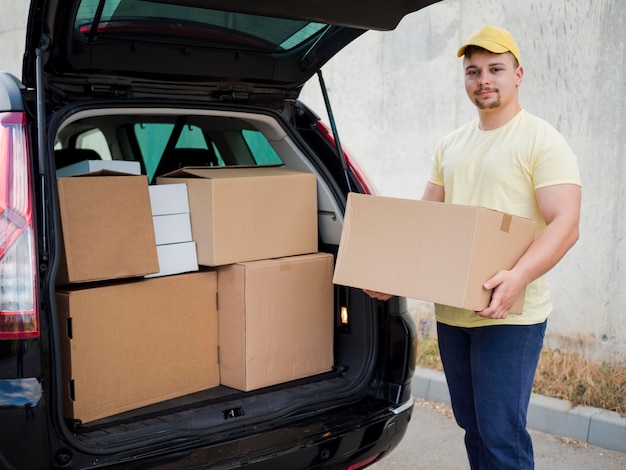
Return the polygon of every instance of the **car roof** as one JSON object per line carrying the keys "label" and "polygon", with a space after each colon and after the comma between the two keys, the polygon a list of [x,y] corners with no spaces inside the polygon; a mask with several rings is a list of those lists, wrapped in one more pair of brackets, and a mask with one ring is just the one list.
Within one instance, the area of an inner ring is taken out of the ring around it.
{"label": "car roof", "polygon": [[405,15],[436,2],[437,0],[183,0],[33,0],[31,4],[24,61],[23,82],[30,86],[35,86],[35,59],[39,50],[46,79],[52,82],[85,79],[92,83],[139,79],[179,83],[251,83],[272,88],[294,89],[299,87],[341,49],[369,29],[388,30],[395,28]]}

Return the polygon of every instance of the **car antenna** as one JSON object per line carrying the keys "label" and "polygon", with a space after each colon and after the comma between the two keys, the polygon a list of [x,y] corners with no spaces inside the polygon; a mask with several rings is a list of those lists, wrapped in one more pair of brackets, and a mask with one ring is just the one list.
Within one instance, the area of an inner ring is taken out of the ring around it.
{"label": "car antenna", "polygon": [[343,153],[335,121],[323,76],[321,69],[320,68],[317,72],[324,101],[332,131],[333,137],[335,141],[335,145],[342,167],[346,180],[348,192],[352,192],[352,189],[349,176],[348,167],[344,153]]}

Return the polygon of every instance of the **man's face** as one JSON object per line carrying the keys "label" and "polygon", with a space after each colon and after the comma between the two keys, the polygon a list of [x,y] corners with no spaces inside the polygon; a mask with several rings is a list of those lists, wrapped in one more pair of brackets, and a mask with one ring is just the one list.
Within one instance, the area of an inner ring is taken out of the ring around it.
{"label": "man's face", "polygon": [[516,67],[514,59],[510,53],[495,54],[484,50],[475,50],[470,57],[464,57],[465,88],[469,98],[480,110],[497,110],[511,103],[517,103],[517,88],[522,84],[523,70],[521,66]]}

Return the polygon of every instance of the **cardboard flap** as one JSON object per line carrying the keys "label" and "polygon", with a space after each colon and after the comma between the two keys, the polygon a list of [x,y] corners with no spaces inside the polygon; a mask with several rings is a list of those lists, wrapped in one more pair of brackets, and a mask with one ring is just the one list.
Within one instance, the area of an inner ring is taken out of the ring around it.
{"label": "cardboard flap", "polygon": [[[138,176],[138,175],[130,173],[114,171],[114,170],[103,169],[95,171],[67,176],[62,176],[61,178],[93,177],[108,176]],[[147,175],[146,178],[147,180]]]}
{"label": "cardboard flap", "polygon": [[[213,167],[201,166],[187,166],[159,176],[161,178],[188,178],[192,177],[201,178],[212,178],[216,175],[223,177],[234,176],[246,176],[248,172],[255,175],[259,174],[259,170],[276,169],[287,169],[284,165],[238,165],[234,166],[217,166]],[[251,172],[247,170],[253,170]]]}
{"label": "cardboard flap", "polygon": [[[198,174],[197,175],[197,170],[202,170],[208,167],[184,167],[161,175],[156,179],[165,177],[172,178],[181,178],[200,177],[204,177]],[[221,168],[219,167],[213,167],[216,168]]]}

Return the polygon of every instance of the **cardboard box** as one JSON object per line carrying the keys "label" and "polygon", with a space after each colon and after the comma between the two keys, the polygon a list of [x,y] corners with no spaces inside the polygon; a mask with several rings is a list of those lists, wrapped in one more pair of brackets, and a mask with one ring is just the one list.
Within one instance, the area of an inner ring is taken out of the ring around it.
{"label": "cardboard box", "polygon": [[197,271],[199,268],[197,261],[196,246],[195,242],[190,242],[161,245],[157,245],[157,250],[159,262],[159,273],[151,274],[144,276],[147,278],[170,275],[174,274]]}
{"label": "cardboard box", "polygon": [[219,373],[217,350],[216,272],[202,272],[183,275],[136,281],[113,285],[56,292],[56,296],[62,344],[64,417],[88,422],[219,385]]}
{"label": "cardboard box", "polygon": [[91,281],[140,276],[157,272],[159,268],[148,191],[147,176],[94,176],[88,175],[63,178],[57,179],[62,230],[64,245],[64,253],[57,277],[57,284]]}
{"label": "cardboard box", "polygon": [[221,383],[232,388],[248,391],[329,371],[333,365],[333,329],[334,325],[332,272],[333,268],[333,258],[331,254],[317,253],[308,255],[235,264],[218,268],[220,368]]}
{"label": "cardboard box", "polygon": [[188,198],[187,187],[183,182],[178,184],[160,185],[149,185],[149,191],[152,213],[153,216],[157,216],[173,214],[190,213]]}
{"label": "cardboard box", "polygon": [[295,255],[316,252],[318,248],[317,219],[316,176],[312,174],[292,170],[283,167],[225,168],[187,167],[157,179],[157,185],[185,182],[188,190],[193,240],[197,243],[198,261],[200,265],[217,266],[240,262]]}
{"label": "cardboard box", "polygon": [[141,175],[141,169],[139,161],[110,160],[85,160],[83,161],[66,166],[57,170],[56,173],[57,178],[96,172],[104,170],[135,175]]}
{"label": "cardboard box", "polygon": [[[336,284],[366,289],[478,311],[488,306],[492,292],[482,288],[483,283],[499,271],[512,268],[533,241],[536,223],[531,220],[480,207],[364,195],[351,193],[348,200],[334,277]],[[515,303],[512,312],[521,314],[524,294]]]}
{"label": "cardboard box", "polygon": [[158,215],[152,217],[156,244],[161,245],[177,243],[182,243],[192,241],[192,233],[189,213],[182,213],[178,214]]}

